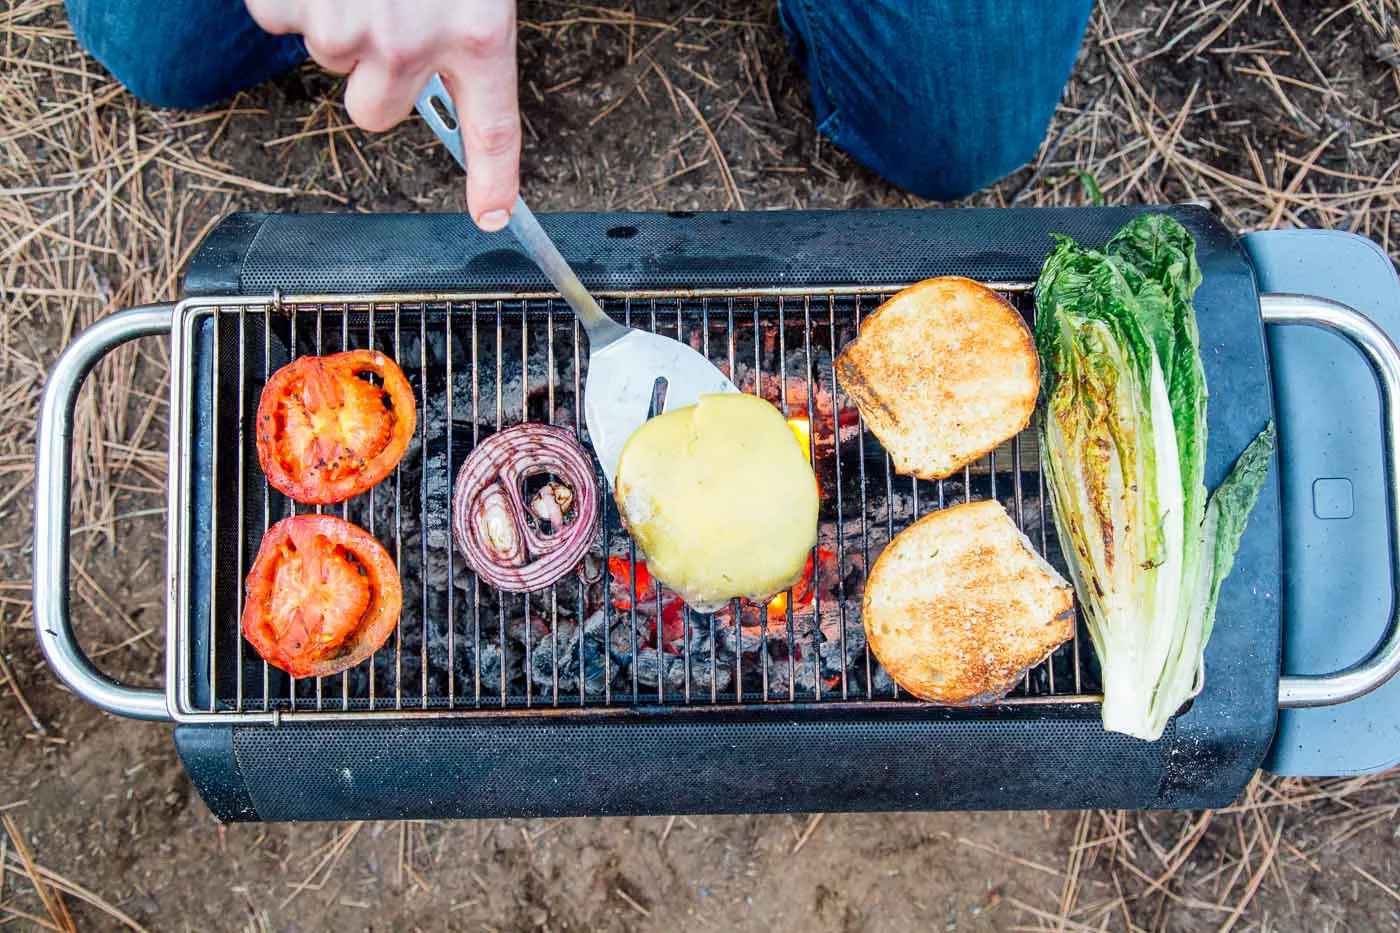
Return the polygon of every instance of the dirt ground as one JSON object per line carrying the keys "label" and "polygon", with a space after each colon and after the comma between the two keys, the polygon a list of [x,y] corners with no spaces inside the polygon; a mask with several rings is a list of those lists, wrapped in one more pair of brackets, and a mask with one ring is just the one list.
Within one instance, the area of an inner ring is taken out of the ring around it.
{"label": "dirt ground", "polygon": [[[1375,930],[1400,928],[1400,775],[1325,781],[1256,780],[1233,808],[1205,814],[1067,813],[840,815],[321,825],[216,825],[176,760],[168,727],[111,719],[57,686],[35,644],[29,600],[33,427],[43,377],[60,347],[79,329],[118,307],[174,296],[190,249],[218,218],[233,210],[444,210],[462,205],[458,170],[416,122],[377,138],[347,126],[336,80],[308,66],[202,114],[145,108],[75,48],[57,0],[7,0],[0,8],[0,286],[5,290],[0,338],[0,690],[0,925],[17,929],[280,930],[1011,930]],[[1206,201],[1233,227],[1328,226],[1365,233],[1400,258],[1400,5],[1393,0],[1165,0],[1155,3],[1105,2],[1096,13],[1073,81],[1037,160],[969,204]],[[521,7],[525,191],[539,210],[918,206],[815,135],[803,77],[789,60],[772,2],[640,2],[602,7],[532,0]],[[154,684],[162,669],[166,349],[146,341],[104,363],[79,406],[76,437],[73,617],[89,651],[114,675]]]}

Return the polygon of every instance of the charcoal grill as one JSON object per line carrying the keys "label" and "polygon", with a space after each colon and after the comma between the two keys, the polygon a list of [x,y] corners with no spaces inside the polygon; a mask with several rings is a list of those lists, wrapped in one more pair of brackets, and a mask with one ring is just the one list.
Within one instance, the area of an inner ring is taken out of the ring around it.
{"label": "charcoal grill", "polygon": [[[34,580],[37,627],[52,666],[80,696],[115,714],[175,721],[175,743],[211,810],[228,820],[767,810],[1122,806],[1195,807],[1228,803],[1271,749],[1280,708],[1313,707],[1367,695],[1400,665],[1400,637],[1379,613],[1380,632],[1345,672],[1280,675],[1290,476],[1266,486],[1226,588],[1207,658],[1207,687],[1153,744],[1104,732],[1098,722],[1099,667],[1082,629],[996,705],[958,710],[929,705],[900,692],[867,649],[859,610],[865,573],[885,542],[920,515],[954,502],[997,498],[1050,561],[1064,565],[1046,509],[1034,431],[1028,431],[946,481],[900,477],[833,377],[832,358],[879,303],[903,285],[934,274],[965,274],[987,282],[1031,318],[1033,279],[1056,231],[1100,243],[1134,212],[1098,209],[555,216],[544,221],[608,312],[630,324],[683,339],[802,426],[823,493],[811,582],[765,603],[739,602],[708,616],[640,588],[639,558],[609,502],[592,553],[579,573],[531,595],[500,594],[477,579],[457,555],[450,536],[450,479],[473,446],[498,428],[524,420],[562,424],[587,441],[580,413],[588,350],[571,312],[521,257],[459,216],[233,215],[200,246],[179,303],[119,312],[78,337],[54,369],[41,427]],[[94,362],[121,341],[158,335],[171,339],[167,666],[164,691],[122,686],[95,669],[74,640],[67,608],[68,440],[74,394]],[[295,680],[262,662],[239,635],[243,579],[268,525],[306,510],[337,513],[376,534],[395,558],[404,584],[404,610],[396,633],[374,657],[342,675]],[[251,423],[267,375],[295,356],[372,346],[398,359],[419,400],[418,434],[396,471],[377,487],[339,506],[302,507],[269,488],[258,468]],[[1212,400],[1207,481],[1213,486],[1250,437],[1275,414],[1264,323],[1312,323],[1350,338],[1374,368],[1387,405],[1368,437],[1373,455],[1400,438],[1389,401],[1400,388],[1400,357],[1382,328],[1350,308],[1321,299],[1258,294],[1255,260],[1206,210],[1169,208],[1196,236],[1205,277],[1197,302]],[[1391,579],[1393,542],[1374,564]]]}

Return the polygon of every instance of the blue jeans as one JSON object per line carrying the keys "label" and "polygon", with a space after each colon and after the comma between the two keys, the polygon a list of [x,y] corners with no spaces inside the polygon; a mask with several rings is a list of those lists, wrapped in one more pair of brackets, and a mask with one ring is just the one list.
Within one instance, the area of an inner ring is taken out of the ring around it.
{"label": "blue jeans", "polygon": [[[965,196],[1023,165],[1035,155],[1075,61],[1093,0],[780,0],[780,13],[794,54],[809,78],[819,131],[857,160],[896,185],[925,198],[948,200]],[[241,0],[65,0],[78,41],[135,95],[158,106],[190,110],[209,105],[264,81],[307,58],[300,38],[268,35],[252,21]]]}

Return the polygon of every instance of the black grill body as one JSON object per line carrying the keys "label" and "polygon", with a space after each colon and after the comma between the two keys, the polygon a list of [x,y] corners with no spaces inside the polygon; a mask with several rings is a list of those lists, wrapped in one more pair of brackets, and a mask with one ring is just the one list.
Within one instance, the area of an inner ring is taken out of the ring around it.
{"label": "black grill body", "polygon": [[[175,728],[176,746],[206,801],[221,820],[272,820],[915,809],[1195,808],[1223,806],[1235,798],[1265,756],[1274,732],[1280,651],[1281,521],[1276,469],[1258,502],[1220,601],[1217,624],[1206,653],[1206,688],[1155,743],[1105,733],[1094,704],[1051,704],[973,709],[776,703],[732,708],[617,707],[568,715],[516,710],[458,716],[265,725],[184,724]],[[1046,209],[552,215],[540,218],[587,285],[595,290],[900,284],[946,273],[997,282],[1033,281],[1058,232],[1099,245],[1141,209]],[[187,295],[343,294],[543,290],[548,284],[504,236],[482,235],[464,215],[233,215],[208,236],[184,282]],[[1166,208],[1194,234],[1204,278],[1196,301],[1206,375],[1211,393],[1206,486],[1218,485],[1234,457],[1274,414],[1254,272],[1234,236],[1203,208]],[[193,601],[204,603],[212,581],[196,572],[190,583]],[[196,521],[191,546],[207,554],[210,530]],[[192,503],[207,503],[210,491],[197,474]],[[196,379],[213,364],[195,347]],[[198,463],[217,455],[206,449],[193,452]]]}

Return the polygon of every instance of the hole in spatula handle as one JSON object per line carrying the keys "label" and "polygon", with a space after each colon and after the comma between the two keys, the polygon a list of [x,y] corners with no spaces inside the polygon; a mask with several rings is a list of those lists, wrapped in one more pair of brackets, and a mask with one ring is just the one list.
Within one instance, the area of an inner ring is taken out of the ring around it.
{"label": "hole in spatula handle", "polygon": [[657,377],[652,387],[651,402],[648,413],[648,418],[654,417],[665,410],[665,405],[668,383],[666,377]]}
{"label": "hole in spatula handle", "polygon": [[458,131],[458,124],[451,106],[439,96],[433,95],[428,98],[434,113],[441,122],[449,131],[454,132]]}

